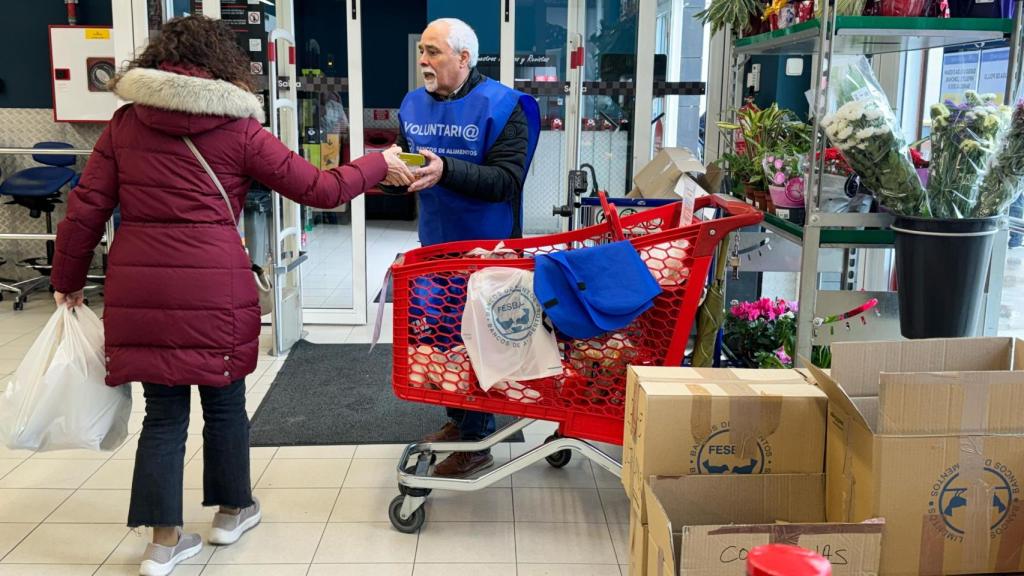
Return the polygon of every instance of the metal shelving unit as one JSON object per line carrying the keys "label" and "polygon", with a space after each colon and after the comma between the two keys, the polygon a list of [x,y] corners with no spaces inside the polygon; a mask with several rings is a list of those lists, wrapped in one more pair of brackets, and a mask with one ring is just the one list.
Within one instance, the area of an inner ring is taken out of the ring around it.
{"label": "metal shelving unit", "polygon": [[[1022,0],[1017,0],[1015,19],[956,18],[952,19],[867,16],[835,16],[834,1],[824,1],[819,18],[781,30],[735,40],[733,48],[734,99],[736,109],[742,104],[743,65],[753,55],[814,55],[816,64],[813,102],[821,105],[827,101],[831,60],[837,55],[870,55],[970,45],[1007,39],[1010,47],[1007,99],[1021,76]],[[887,214],[830,213],[821,210],[823,160],[811,163],[807,178],[806,225],[802,227],[768,214],[762,227],[779,238],[802,246],[799,292],[800,314],[798,320],[797,353],[809,358],[813,345],[827,345],[840,340],[891,339],[900,338],[896,292],[827,291],[819,289],[820,253],[822,249],[839,248],[846,250],[846,261],[860,249],[888,249],[894,244],[894,234],[888,227],[893,218]],[[996,238],[989,273],[982,333],[994,335],[997,325],[1008,234],[1005,223]],[[846,323],[837,330],[835,326],[822,328],[821,319],[854,307],[870,298],[878,298],[879,305],[871,322]],[[825,145],[819,124],[822,113],[814,114],[812,150],[821,151]]]}
{"label": "metal shelving unit", "polygon": [[[1002,40],[1012,34],[1014,21],[1009,19],[954,18],[946,19],[920,17],[836,16],[835,21],[835,32],[832,36],[832,52],[837,55],[880,54],[956,46]],[[734,44],[734,53],[752,55],[799,55],[816,54],[821,43],[821,20],[813,19],[788,28],[736,40]]]}

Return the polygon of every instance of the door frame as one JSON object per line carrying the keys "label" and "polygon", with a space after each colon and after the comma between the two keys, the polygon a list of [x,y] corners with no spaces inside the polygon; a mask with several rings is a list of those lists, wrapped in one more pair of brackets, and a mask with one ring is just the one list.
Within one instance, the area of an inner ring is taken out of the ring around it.
{"label": "door frame", "polygon": [[[349,308],[303,308],[303,323],[313,325],[366,325],[368,317],[367,254],[366,245],[366,204],[365,195],[360,195],[348,204],[351,210],[352,238],[352,262],[353,306]],[[350,162],[364,155],[364,102],[363,85],[362,14],[361,0],[346,0],[347,68],[349,107],[349,140]]]}

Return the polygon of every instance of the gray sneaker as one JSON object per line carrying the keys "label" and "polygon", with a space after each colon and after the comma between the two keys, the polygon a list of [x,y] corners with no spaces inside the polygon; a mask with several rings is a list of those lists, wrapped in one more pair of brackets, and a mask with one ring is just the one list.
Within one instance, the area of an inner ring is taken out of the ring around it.
{"label": "gray sneaker", "polygon": [[252,505],[243,509],[237,514],[229,514],[217,512],[214,517],[211,531],[208,539],[211,544],[222,545],[229,545],[234,543],[247,531],[259,524],[261,517],[261,511],[259,501],[254,498]]}
{"label": "gray sneaker", "polygon": [[168,576],[179,563],[198,554],[202,548],[202,539],[198,534],[192,533],[185,534],[178,528],[179,540],[175,546],[171,547],[150,543],[147,547],[138,573],[142,576]]}

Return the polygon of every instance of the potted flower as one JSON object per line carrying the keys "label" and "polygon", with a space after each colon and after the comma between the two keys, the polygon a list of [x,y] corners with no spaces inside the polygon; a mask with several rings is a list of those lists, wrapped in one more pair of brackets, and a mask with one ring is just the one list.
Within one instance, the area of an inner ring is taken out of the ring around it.
{"label": "potted flower", "polygon": [[804,225],[804,176],[806,168],[805,156],[784,152],[767,152],[762,160],[762,166],[768,189],[777,214],[800,225]]}
{"label": "potted flower", "polygon": [[752,368],[767,366],[773,367],[776,362],[792,365],[797,308],[796,303],[780,299],[763,298],[752,302],[732,302],[728,312],[724,334],[725,344],[741,363]]}
{"label": "potted flower", "polygon": [[1024,102],[1019,98],[1013,110],[1000,104],[992,97],[969,92],[962,103],[945,102],[932,107],[931,157],[926,187],[917,174],[911,153],[902,137],[887,99],[877,84],[865,59],[838,61],[833,73],[839,82],[832,113],[822,120],[826,136],[836,145],[867,187],[874,191],[884,208],[896,215],[892,228],[896,233],[896,263],[902,335],[909,338],[955,337],[975,335],[979,322],[985,281],[998,222],[1020,190],[1024,172]]}
{"label": "potted flower", "polygon": [[768,210],[769,200],[762,162],[768,152],[783,153],[808,153],[810,146],[810,126],[798,120],[793,112],[778,107],[774,102],[769,108],[761,109],[751,103],[737,111],[735,123],[719,122],[718,127],[733,143],[734,153],[723,155],[717,163],[726,165],[733,174],[734,182],[743,185],[748,195],[757,198],[756,203],[761,210]]}
{"label": "potted flower", "polygon": [[[737,361],[749,368],[794,368],[795,349],[797,302],[779,299],[762,298],[752,302],[732,301],[727,315],[724,336],[726,348]],[[829,346],[813,346],[810,361],[817,367],[827,369],[831,364],[831,355]]]}
{"label": "potted flower", "polygon": [[722,154],[716,164],[728,170],[731,188],[736,196],[745,199],[748,203],[756,205],[760,208],[763,197],[757,182],[761,177],[760,172],[753,159],[744,154],[731,152]]}

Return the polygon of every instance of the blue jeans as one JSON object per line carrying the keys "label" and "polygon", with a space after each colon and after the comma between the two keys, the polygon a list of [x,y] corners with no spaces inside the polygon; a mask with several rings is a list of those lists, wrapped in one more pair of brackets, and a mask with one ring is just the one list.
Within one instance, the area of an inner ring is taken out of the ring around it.
{"label": "blue jeans", "polygon": [[[128,520],[128,527],[150,526],[159,527],[181,526],[183,522],[182,499],[185,446],[189,422],[191,386],[171,386],[143,383],[146,410],[136,456]],[[249,451],[249,421],[245,409],[245,380],[238,380],[223,388],[199,386],[204,422],[203,436],[204,490],[203,506],[247,507],[253,504],[251,489]]]}
{"label": "blue jeans", "polygon": [[474,441],[479,440],[495,432],[496,426],[495,416],[492,414],[453,408],[447,408],[447,415],[460,429],[461,440],[466,441]]}

